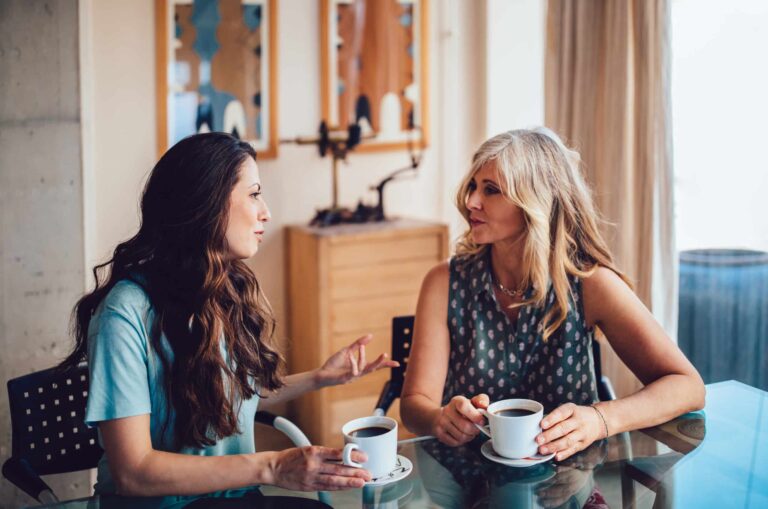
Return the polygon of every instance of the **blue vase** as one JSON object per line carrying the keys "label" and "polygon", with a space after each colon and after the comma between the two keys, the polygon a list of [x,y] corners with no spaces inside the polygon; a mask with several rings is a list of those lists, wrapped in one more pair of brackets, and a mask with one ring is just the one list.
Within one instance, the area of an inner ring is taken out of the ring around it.
{"label": "blue vase", "polygon": [[768,252],[730,249],[703,249],[680,252],[679,318],[678,337],[680,347],[698,370],[706,383],[734,379],[768,391]]}

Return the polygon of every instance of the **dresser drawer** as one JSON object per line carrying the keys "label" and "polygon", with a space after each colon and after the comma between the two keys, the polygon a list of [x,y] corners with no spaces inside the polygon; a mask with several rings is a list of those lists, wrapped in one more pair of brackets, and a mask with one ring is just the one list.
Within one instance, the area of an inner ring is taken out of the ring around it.
{"label": "dresser drawer", "polygon": [[331,314],[331,328],[333,334],[357,331],[370,331],[383,328],[390,327],[392,318],[397,316],[414,314],[418,298],[418,294],[404,294],[379,297],[375,297],[336,302],[332,307]]}
{"label": "dresser drawer", "polygon": [[437,257],[426,259],[418,259],[414,261],[380,264],[375,268],[370,266],[352,267],[346,267],[337,269],[330,274],[330,295],[333,300],[351,299],[399,294],[405,294],[418,293],[422,281],[427,272],[438,263]]}
{"label": "dresser drawer", "polygon": [[330,266],[335,269],[346,267],[364,266],[369,268],[381,263],[407,261],[419,259],[429,259],[437,262],[442,257],[444,239],[436,230],[434,234],[413,236],[409,235],[384,239],[346,239],[332,244],[330,251]]}

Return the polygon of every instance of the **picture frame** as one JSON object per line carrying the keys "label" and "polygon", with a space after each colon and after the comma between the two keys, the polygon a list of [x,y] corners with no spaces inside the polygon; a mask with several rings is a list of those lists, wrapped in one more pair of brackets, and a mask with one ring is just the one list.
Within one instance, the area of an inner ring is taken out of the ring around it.
{"label": "picture frame", "polygon": [[350,123],[360,122],[364,139],[355,152],[369,152],[425,148],[429,142],[429,0],[320,0],[321,70],[321,99],[323,120],[332,128],[346,129]]}
{"label": "picture frame", "polygon": [[229,132],[250,143],[257,152],[259,159],[277,158],[278,147],[277,106],[277,0],[155,0],[157,145],[158,157],[179,140],[196,132],[217,131]]}

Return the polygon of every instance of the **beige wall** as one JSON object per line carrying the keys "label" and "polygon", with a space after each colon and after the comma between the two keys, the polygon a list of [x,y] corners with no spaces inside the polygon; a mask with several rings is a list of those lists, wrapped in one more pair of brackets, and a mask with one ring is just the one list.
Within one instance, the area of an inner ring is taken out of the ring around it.
{"label": "beige wall", "polygon": [[[138,226],[138,201],[144,179],[155,161],[154,29],[153,0],[89,0],[91,61],[84,74],[93,91],[90,118],[91,147],[85,146],[91,162],[86,168],[86,262],[89,267],[108,256],[115,244],[133,234]],[[484,137],[484,2],[446,0],[433,3],[430,38],[431,56],[432,144],[426,153],[417,178],[392,183],[387,190],[386,207],[389,214],[457,222],[452,206],[452,191],[469,160],[471,152]],[[282,145],[278,159],[259,162],[266,199],[273,214],[260,252],[251,263],[274,307],[280,324],[284,323],[283,226],[310,220],[316,208],[327,206],[331,201],[330,159],[321,159],[314,148]],[[314,134],[320,119],[319,75],[319,0],[293,0],[278,2],[279,136],[283,138]],[[348,165],[341,168],[340,199],[343,204],[353,206],[359,197],[374,199],[366,188],[392,170],[409,164],[404,151],[379,154],[350,154]]]}

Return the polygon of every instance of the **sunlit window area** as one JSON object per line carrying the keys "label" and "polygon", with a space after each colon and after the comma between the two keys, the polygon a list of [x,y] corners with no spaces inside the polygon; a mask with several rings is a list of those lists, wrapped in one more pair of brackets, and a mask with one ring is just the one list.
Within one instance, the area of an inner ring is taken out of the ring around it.
{"label": "sunlit window area", "polygon": [[730,2],[675,0],[672,4],[672,95],[676,234],[677,247],[680,251],[680,301],[678,337],[681,347],[708,382],[736,379],[768,389],[768,225],[768,161],[765,157],[768,110],[768,68],[763,64],[768,46],[768,3],[757,0],[735,0]]}

